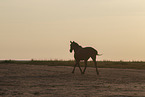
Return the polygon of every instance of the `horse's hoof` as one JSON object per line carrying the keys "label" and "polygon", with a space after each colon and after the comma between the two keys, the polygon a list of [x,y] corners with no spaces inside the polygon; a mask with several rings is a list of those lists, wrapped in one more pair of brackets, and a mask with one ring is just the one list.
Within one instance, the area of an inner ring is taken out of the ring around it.
{"label": "horse's hoof", "polygon": [[84,72],[80,73],[83,74],[84,74]]}

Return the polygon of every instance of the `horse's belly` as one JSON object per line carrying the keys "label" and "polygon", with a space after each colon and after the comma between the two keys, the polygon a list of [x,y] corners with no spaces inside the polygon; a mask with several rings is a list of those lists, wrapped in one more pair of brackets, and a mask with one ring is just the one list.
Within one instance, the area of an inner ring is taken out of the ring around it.
{"label": "horse's belly", "polygon": [[77,54],[74,56],[76,60],[88,60],[91,56],[88,54]]}

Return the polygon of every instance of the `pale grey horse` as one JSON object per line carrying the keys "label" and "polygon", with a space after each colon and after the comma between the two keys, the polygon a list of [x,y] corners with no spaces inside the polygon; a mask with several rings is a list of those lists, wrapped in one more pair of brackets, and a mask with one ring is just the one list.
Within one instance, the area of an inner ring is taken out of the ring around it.
{"label": "pale grey horse", "polygon": [[[91,47],[86,47],[84,48],[77,43],[73,41],[74,42],[70,41],[71,45],[70,43],[70,51],[71,53],[74,49],[74,57],[76,62],[73,69],[72,73],[74,73],[76,65],[77,67],[77,64],[82,74],[84,74],[87,66],[87,62],[90,57],[91,57],[95,65],[97,74],[99,75],[99,73],[96,60],[96,55],[100,55],[99,56],[103,54],[98,54],[98,51]],[[80,60],[84,60],[85,64],[84,70],[82,72],[82,70],[79,63],[80,63]]]}

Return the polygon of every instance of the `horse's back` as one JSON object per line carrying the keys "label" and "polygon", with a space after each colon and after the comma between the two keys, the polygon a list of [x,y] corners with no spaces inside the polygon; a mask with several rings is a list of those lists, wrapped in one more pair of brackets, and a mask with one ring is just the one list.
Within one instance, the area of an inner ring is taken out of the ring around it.
{"label": "horse's back", "polygon": [[93,49],[95,48],[89,47],[84,47],[86,48],[82,48],[76,53],[75,54],[75,58],[78,59],[83,60],[84,59],[88,59],[88,58],[96,56],[98,54],[97,50]]}
{"label": "horse's back", "polygon": [[91,47],[87,47],[83,48],[85,52],[90,53],[88,54],[93,54],[97,55],[98,54],[97,50]]}

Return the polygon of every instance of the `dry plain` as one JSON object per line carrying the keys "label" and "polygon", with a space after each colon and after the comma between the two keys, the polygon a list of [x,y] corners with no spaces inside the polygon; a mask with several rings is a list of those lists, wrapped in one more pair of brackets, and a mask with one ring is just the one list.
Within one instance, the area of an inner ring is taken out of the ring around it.
{"label": "dry plain", "polygon": [[97,75],[95,71],[95,68],[91,67],[86,68],[86,72],[83,76],[80,72],[78,68],[76,68],[76,70],[74,74],[71,73],[73,67],[69,66],[55,66],[39,65],[17,64],[0,64],[0,96],[5,97],[145,97],[145,70],[127,69],[123,69],[103,68],[99,68],[100,74],[101,75]]}

